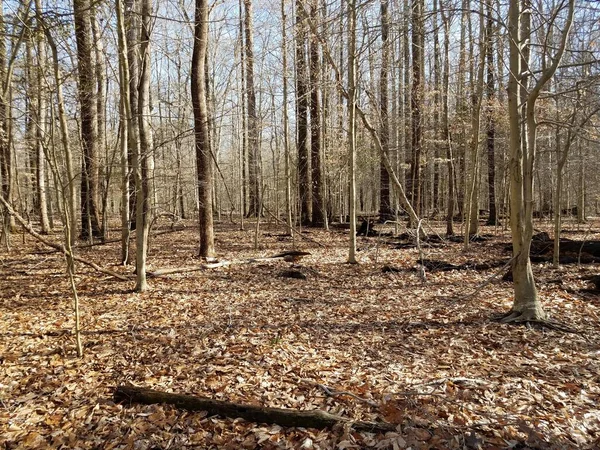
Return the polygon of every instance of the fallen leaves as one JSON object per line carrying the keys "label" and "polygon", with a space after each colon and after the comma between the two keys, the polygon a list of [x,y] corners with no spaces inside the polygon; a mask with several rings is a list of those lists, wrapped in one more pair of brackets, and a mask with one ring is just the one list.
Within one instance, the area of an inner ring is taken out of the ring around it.
{"label": "fallen leaves", "polygon": [[[430,273],[424,285],[411,270],[416,252],[371,245],[377,238],[365,239],[362,265],[345,265],[345,236],[311,229],[312,237],[328,244],[328,249],[312,246],[302,264],[315,271],[308,280],[284,280],[276,276],[288,263],[274,261],[223,267],[151,279],[151,292],[133,295],[123,283],[102,279],[82,266],[78,268],[84,330],[85,357],[74,359],[70,295],[60,255],[38,255],[28,252],[35,244],[3,257],[0,268],[0,446],[7,448],[249,448],[331,449],[356,448],[424,449],[435,448],[597,448],[600,434],[600,380],[599,301],[576,294],[586,284],[581,274],[543,267],[543,276],[551,280],[560,277],[563,283],[539,283],[545,308],[582,330],[586,336],[508,326],[490,322],[488,317],[510,307],[511,285],[498,280],[486,285],[474,298],[462,298],[485,280],[494,270]],[[158,405],[122,407],[109,399],[115,385],[130,384],[264,406],[325,410],[355,420],[383,420],[399,425],[396,432],[383,435],[342,429],[328,430],[285,429],[274,425],[208,417]],[[153,267],[168,268],[194,264],[193,226],[187,232],[156,236],[150,256]],[[284,251],[288,244],[265,234],[261,241],[264,249],[258,254],[252,250],[252,233],[230,229],[217,232],[222,260],[250,259]],[[469,254],[461,254],[461,243],[426,250],[428,257],[456,263],[502,257],[494,240],[473,245]],[[117,244],[85,249],[96,260],[119,261]],[[380,273],[383,263],[399,268],[401,273]]]}

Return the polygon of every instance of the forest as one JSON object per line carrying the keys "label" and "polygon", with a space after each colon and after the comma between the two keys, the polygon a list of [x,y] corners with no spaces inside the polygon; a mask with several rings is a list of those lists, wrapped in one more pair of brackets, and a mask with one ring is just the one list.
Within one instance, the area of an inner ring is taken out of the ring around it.
{"label": "forest", "polygon": [[0,0],[0,447],[7,449],[362,449],[598,449],[600,443],[600,6],[589,0]]}

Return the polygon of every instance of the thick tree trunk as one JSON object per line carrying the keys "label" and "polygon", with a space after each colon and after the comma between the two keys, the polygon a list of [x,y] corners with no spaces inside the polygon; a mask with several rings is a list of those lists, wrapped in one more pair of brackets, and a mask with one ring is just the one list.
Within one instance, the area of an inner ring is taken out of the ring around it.
{"label": "thick tree trunk", "polygon": [[494,114],[495,92],[495,80],[494,45],[493,26],[494,22],[492,4],[491,0],[487,0],[486,44],[487,74],[486,86],[487,96],[487,110],[486,114],[487,122],[487,137],[486,139],[488,171],[488,188],[489,216],[487,221],[487,225],[497,225],[497,211],[495,181],[495,119]]}
{"label": "thick tree trunk", "polygon": [[136,197],[137,191],[135,178],[136,156],[140,153],[139,144],[139,114],[140,116],[138,97],[139,70],[140,64],[139,37],[140,30],[139,21],[139,0],[125,0],[125,24],[127,51],[127,55],[129,70],[129,101],[131,112],[131,118],[129,126],[128,141],[128,164],[130,168],[129,173],[129,194],[130,230],[136,229],[137,213],[137,204]]}
{"label": "thick tree trunk", "polygon": [[[199,207],[200,245],[199,252],[200,256],[207,257],[214,256],[214,242],[213,223],[212,198],[213,179],[212,170],[212,158],[210,144],[205,65],[208,41],[208,0],[196,0],[195,9],[194,42],[192,57],[191,78],[191,88],[194,117],[194,125]],[[246,7],[246,14],[250,13]],[[257,208],[256,213],[260,213]]]}
{"label": "thick tree trunk", "polygon": [[[381,143],[385,154],[390,158],[390,120],[388,108],[389,99],[388,96],[388,85],[390,65],[389,15],[389,0],[381,0],[381,20],[382,58],[380,76],[380,104],[381,130],[380,128]],[[394,216],[392,212],[390,189],[390,179],[384,162],[380,160],[379,170],[380,178],[379,201],[379,213],[381,221],[392,220]]]}
{"label": "thick tree trunk", "polygon": [[148,245],[148,237],[150,221],[150,201],[149,178],[150,174],[148,161],[153,148],[152,132],[150,126],[150,41],[151,19],[151,0],[142,0],[141,7],[141,31],[139,44],[141,56],[140,76],[138,90],[138,100],[139,150],[136,154],[134,168],[136,185],[136,292],[142,292],[148,289],[146,277],[146,264]]}
{"label": "thick tree trunk", "polygon": [[93,52],[91,28],[91,0],[73,0],[75,32],[77,52],[79,83],[78,87],[81,116],[81,134],[83,154],[82,159],[81,198],[81,239],[103,236],[100,226],[99,212],[98,208],[99,176],[97,141],[97,99],[92,51]]}
{"label": "thick tree trunk", "polygon": [[310,164],[308,142],[308,120],[309,98],[306,53],[307,34],[306,17],[303,0],[296,0],[296,49],[295,53],[296,75],[296,117],[297,139],[298,163],[298,184],[300,196],[300,221],[302,225],[310,225],[311,221],[311,210],[312,206],[311,195]]}
{"label": "thick tree trunk", "polygon": [[[312,220],[311,222],[313,226],[322,227],[325,225],[325,210],[323,201],[321,152],[322,136],[321,128],[320,81],[320,76],[321,68],[318,39],[313,35],[309,41],[310,64],[309,68],[310,82],[311,86],[310,91],[310,105],[311,159],[311,176]],[[311,21],[317,21],[318,17],[318,0],[311,0]]]}
{"label": "thick tree trunk", "polygon": [[254,82],[254,74],[253,19],[252,0],[244,0],[244,18],[246,70],[246,85],[248,128],[248,171],[249,193],[249,208],[248,215],[254,217],[258,217],[261,191],[260,168],[259,122],[256,101],[256,94]]}
{"label": "thick tree trunk", "polygon": [[421,161],[423,129],[422,117],[423,97],[423,54],[424,34],[423,15],[424,5],[423,0],[413,0],[412,7],[412,39],[411,43],[412,55],[412,75],[411,98],[411,109],[412,135],[411,142],[412,146],[411,171],[412,186],[411,197],[412,205],[418,217],[420,216],[422,208],[421,201]]}

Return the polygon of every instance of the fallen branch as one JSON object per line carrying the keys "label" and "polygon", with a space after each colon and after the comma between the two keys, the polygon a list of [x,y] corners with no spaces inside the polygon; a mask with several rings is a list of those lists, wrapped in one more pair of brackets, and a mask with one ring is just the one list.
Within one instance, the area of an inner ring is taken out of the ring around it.
{"label": "fallen branch", "polygon": [[154,271],[148,271],[147,274],[148,277],[157,277],[165,275],[175,274],[182,273],[186,273],[205,270],[212,269],[220,267],[224,267],[230,265],[231,263],[227,261],[223,261],[225,262],[201,264],[200,266],[172,268],[158,269]]}
{"label": "fallen branch", "polygon": [[170,404],[189,411],[207,411],[209,415],[216,415],[232,418],[242,418],[248,421],[260,423],[271,423],[287,427],[298,427],[324,429],[340,424],[347,424],[356,430],[374,432],[384,432],[396,430],[396,425],[385,422],[372,422],[354,421],[319,410],[296,410],[255,406],[256,405],[240,404],[196,396],[173,394],[145,388],[129,386],[118,386],[114,393],[114,399],[118,402],[149,404]]}
{"label": "fallen branch", "polygon": [[381,406],[378,403],[371,400],[360,397],[353,393],[348,391],[339,391],[330,387],[313,381],[308,379],[301,379],[300,381],[317,387],[321,389],[327,396],[334,397],[338,396],[343,395],[349,396],[361,402],[363,402],[373,407],[378,408]]}
{"label": "fallen branch", "polygon": [[129,278],[108,269],[105,269],[92,262],[78,256],[74,255],[66,249],[64,245],[55,243],[47,239],[35,231],[31,225],[13,209],[11,205],[0,195],[0,203],[2,203],[10,214],[14,217],[29,234],[44,244],[67,256],[71,256],[74,260],[83,264],[89,266],[98,271],[116,278],[122,281],[129,281]]}

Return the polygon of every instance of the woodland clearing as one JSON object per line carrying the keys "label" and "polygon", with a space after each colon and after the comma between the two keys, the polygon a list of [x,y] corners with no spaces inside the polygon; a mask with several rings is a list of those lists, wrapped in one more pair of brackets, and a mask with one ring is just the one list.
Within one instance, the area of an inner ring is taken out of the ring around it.
{"label": "woodland clearing", "polygon": [[[282,227],[265,224],[260,229],[259,250],[253,249],[254,227],[220,223],[216,227],[216,246],[220,261],[240,262],[205,270],[171,274],[150,279],[151,290],[142,294],[132,293],[133,282],[123,282],[78,264],[76,282],[80,298],[85,357],[75,358],[71,294],[63,256],[29,237],[13,235],[13,251],[0,253],[0,448],[162,449],[221,448],[349,449],[353,448],[472,449],[587,449],[600,448],[600,295],[592,291],[586,278],[600,273],[599,264],[567,265],[555,270],[549,262],[533,265],[544,308],[552,317],[569,324],[577,333],[496,323],[492,318],[511,309],[512,285],[500,276],[486,283],[499,267],[480,270],[425,271],[425,281],[415,269],[419,255],[417,248],[395,248],[390,237],[358,237],[360,265],[347,265],[347,232],[303,229],[310,240],[296,237],[296,248],[311,253],[297,263],[307,279],[291,279],[280,276],[291,264],[280,259],[251,261],[293,248]],[[384,433],[359,432],[343,425],[327,429],[291,428],[184,411],[168,405],[117,404],[112,397],[117,385],[131,385],[252,405],[303,410],[318,409],[353,420],[398,424],[395,431]],[[500,228],[482,227],[491,239],[472,243],[468,251],[455,241],[421,248],[426,258],[460,264],[470,261],[509,261],[510,234]],[[148,270],[198,265],[196,226],[190,222],[184,230],[151,237]],[[119,243],[76,249],[76,254],[120,273],[131,275],[132,267],[118,267]],[[598,222],[577,232],[573,223],[569,239],[600,239]],[[393,266],[400,271],[382,272],[383,265]],[[549,231],[550,224],[536,224],[536,228]]]}

